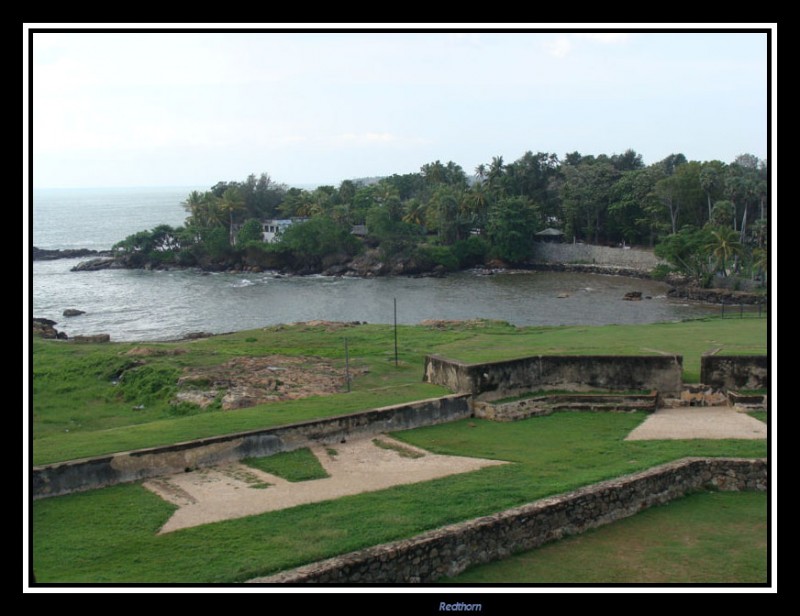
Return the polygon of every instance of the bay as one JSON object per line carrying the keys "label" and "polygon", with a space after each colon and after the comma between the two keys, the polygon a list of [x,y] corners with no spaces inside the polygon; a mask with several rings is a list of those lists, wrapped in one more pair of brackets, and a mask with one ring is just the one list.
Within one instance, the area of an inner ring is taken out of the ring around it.
{"label": "bay", "polygon": [[[711,309],[666,299],[667,285],[654,281],[595,274],[543,272],[501,273],[489,276],[466,271],[441,278],[386,277],[373,279],[281,276],[276,274],[206,273],[195,270],[70,272],[80,259],[33,262],[31,283],[34,316],[52,319],[69,335],[107,333],[116,341],[177,339],[195,331],[219,333],[308,320],[357,321],[373,323],[392,323],[396,298],[398,323],[411,324],[430,319],[499,319],[518,325],[595,325],[671,321],[707,315]],[[108,248],[131,233],[161,224],[181,225],[185,215],[180,203],[192,188],[43,191],[34,193],[33,216],[34,245],[44,248]],[[623,301],[621,296],[630,291],[640,291],[653,299]],[[61,316],[67,307],[86,311],[84,315],[68,318]]]}

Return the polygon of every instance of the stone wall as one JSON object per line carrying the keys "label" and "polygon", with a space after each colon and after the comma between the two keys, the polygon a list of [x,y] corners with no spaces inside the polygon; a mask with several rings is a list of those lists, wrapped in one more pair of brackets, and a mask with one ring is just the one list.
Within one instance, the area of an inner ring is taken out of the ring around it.
{"label": "stone wall", "polygon": [[701,359],[701,382],[706,385],[718,390],[731,389],[769,389],[769,358],[765,355],[739,356],[705,355]]}
{"label": "stone wall", "polygon": [[533,549],[545,543],[601,526],[632,515],[646,508],[665,503],[700,489],[741,490],[767,490],[767,459],[687,458],[634,474],[603,482],[492,515],[445,527],[408,539],[369,548],[267,577],[250,580],[254,583],[277,584],[281,583],[388,584],[429,583],[446,576],[454,576],[471,566],[505,558],[516,552]]}
{"label": "stone wall", "polygon": [[653,412],[657,409],[659,397],[655,391],[648,394],[637,395],[589,394],[562,394],[538,396],[503,402],[496,402],[477,400],[473,402],[474,417],[500,422],[521,420],[531,417],[544,416],[560,411],[621,412],[631,412],[640,411]]}
{"label": "stone wall", "polygon": [[489,399],[494,399],[516,395],[545,388],[575,391],[587,391],[593,389],[622,390],[657,390],[661,395],[672,396],[678,395],[682,387],[682,356],[536,356],[513,360],[476,364],[467,364],[432,355],[425,358],[424,381],[448,387],[452,392],[467,393]]}
{"label": "stone wall", "polygon": [[649,271],[664,261],[655,256],[652,251],[640,249],[625,249],[618,247],[609,247],[584,244],[541,242],[534,242],[534,261],[549,263],[580,263],[615,266],[643,271]]}
{"label": "stone wall", "polygon": [[258,457],[301,448],[315,442],[332,443],[358,436],[402,430],[452,421],[471,416],[471,410],[468,395],[453,395],[317,420],[203,439],[170,445],[34,467],[31,476],[33,498],[39,498],[86,490],[223,463],[236,461],[248,457]]}

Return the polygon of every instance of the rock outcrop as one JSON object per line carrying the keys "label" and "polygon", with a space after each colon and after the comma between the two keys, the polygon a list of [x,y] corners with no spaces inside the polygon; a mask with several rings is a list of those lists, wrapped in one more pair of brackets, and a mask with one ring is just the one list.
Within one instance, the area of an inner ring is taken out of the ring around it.
{"label": "rock outcrop", "polygon": [[66,333],[57,331],[54,326],[58,323],[57,322],[43,318],[33,318],[32,323],[32,327],[33,335],[48,339],[60,339],[65,340],[69,338]]}
{"label": "rock outcrop", "polygon": [[65,309],[62,314],[66,317],[71,317],[78,316],[86,313],[85,312],[85,311],[69,308],[71,309]]}

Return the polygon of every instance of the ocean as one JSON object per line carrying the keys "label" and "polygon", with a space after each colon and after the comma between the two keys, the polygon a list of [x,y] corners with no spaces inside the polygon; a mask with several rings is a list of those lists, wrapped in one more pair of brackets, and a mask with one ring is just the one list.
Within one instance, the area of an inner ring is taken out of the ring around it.
{"label": "ocean", "polygon": [[[593,325],[671,321],[706,315],[709,308],[670,301],[665,297],[666,285],[655,281],[591,274],[544,272],[509,273],[487,276],[467,271],[441,278],[378,278],[372,279],[280,276],[276,274],[207,273],[194,270],[149,271],[129,270],[107,270],[96,272],[70,272],[83,258],[32,262],[30,283],[34,316],[52,319],[67,335],[107,333],[116,341],[171,340],[196,332],[220,333],[307,320],[363,321],[373,323],[392,323],[396,298],[398,323],[410,324],[429,319],[499,319],[518,325]],[[182,225],[187,215],[180,204],[194,187],[165,188],[61,189],[34,190],[32,208],[33,245],[45,249],[88,248],[103,251],[133,233],[162,224]],[[622,296],[633,289],[654,299],[640,302],[621,301]],[[78,317],[64,317],[62,312],[70,307],[86,312]]]}

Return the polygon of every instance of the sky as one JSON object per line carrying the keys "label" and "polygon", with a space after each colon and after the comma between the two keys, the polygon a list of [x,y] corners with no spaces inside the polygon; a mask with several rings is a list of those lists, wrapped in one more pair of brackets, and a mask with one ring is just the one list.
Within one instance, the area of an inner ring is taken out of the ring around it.
{"label": "sky", "polygon": [[250,174],[268,173],[273,180],[291,185],[338,184],[345,179],[416,172],[429,161],[455,161],[471,176],[476,166],[500,155],[509,163],[527,152],[613,154],[634,148],[648,165],[678,151],[691,160],[732,160],[742,152],[768,158],[768,41],[765,32],[582,32],[578,31],[474,33],[461,31],[292,33],[86,32],[38,32],[32,23],[33,42],[25,57],[32,69],[32,179],[36,188],[155,186],[209,187],[220,180],[242,180]]}

